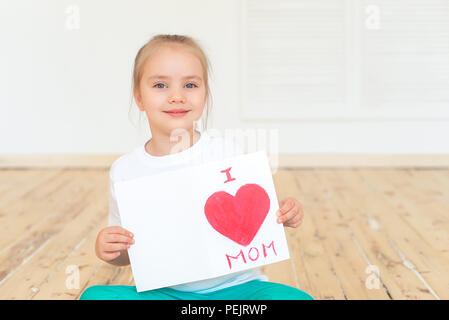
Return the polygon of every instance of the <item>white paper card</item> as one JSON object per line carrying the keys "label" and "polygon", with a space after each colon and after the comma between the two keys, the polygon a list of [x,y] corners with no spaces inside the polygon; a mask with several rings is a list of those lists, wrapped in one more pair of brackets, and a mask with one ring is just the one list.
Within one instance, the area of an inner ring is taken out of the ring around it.
{"label": "white paper card", "polygon": [[289,253],[283,225],[276,222],[276,212],[279,207],[266,152],[261,151],[135,179],[114,183],[122,226],[134,234],[135,243],[128,249],[132,271],[138,292],[216,277],[289,259]]}

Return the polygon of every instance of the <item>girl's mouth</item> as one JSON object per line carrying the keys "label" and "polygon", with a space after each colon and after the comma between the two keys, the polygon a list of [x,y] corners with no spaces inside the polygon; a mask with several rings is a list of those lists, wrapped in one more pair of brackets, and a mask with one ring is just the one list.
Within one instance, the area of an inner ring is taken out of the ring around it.
{"label": "girl's mouth", "polygon": [[186,115],[190,110],[187,110],[183,111],[165,111],[163,112],[173,117],[182,117]]}

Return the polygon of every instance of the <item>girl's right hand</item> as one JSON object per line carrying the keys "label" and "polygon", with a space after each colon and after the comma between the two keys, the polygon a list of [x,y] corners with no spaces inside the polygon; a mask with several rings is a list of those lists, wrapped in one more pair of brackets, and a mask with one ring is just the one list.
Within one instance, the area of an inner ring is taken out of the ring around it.
{"label": "girl's right hand", "polygon": [[107,262],[113,260],[119,256],[122,250],[127,250],[131,244],[134,244],[133,234],[129,231],[119,226],[110,226],[105,228],[100,231],[97,237],[95,251],[96,249],[96,255],[101,259]]}

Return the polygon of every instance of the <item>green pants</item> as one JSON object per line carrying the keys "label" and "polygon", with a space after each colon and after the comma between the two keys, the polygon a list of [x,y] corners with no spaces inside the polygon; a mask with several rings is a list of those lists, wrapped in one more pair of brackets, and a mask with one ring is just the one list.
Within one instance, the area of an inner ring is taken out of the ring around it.
{"label": "green pants", "polygon": [[79,300],[313,300],[313,297],[305,292],[293,287],[282,284],[272,282],[257,280],[253,280],[248,282],[219,290],[209,293],[198,293],[181,291],[166,287],[142,292],[138,293],[135,286],[119,285],[112,286],[110,285],[95,285],[86,289],[81,296]]}

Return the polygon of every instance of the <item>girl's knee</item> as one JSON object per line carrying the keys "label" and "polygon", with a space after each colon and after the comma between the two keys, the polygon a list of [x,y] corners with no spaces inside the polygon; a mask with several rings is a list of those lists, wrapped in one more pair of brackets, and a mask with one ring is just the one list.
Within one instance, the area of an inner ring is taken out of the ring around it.
{"label": "girl's knee", "polygon": [[314,300],[312,296],[305,292],[297,288],[285,285],[281,285],[283,286],[273,290],[273,299],[292,300]]}
{"label": "girl's knee", "polygon": [[104,286],[100,285],[96,285],[86,288],[80,297],[79,300],[96,300],[101,299],[104,293]]}
{"label": "girl's knee", "polygon": [[172,294],[169,288],[162,288],[138,293],[135,286],[117,285],[93,285],[85,290],[80,297],[80,300],[148,300],[173,300],[178,298]]}
{"label": "girl's knee", "polygon": [[261,290],[259,290],[257,295],[257,299],[268,300],[314,300],[312,296],[305,292],[297,288],[282,284],[278,283],[268,282],[270,283],[265,283],[265,287]]}
{"label": "girl's knee", "polygon": [[119,285],[94,285],[89,287],[84,291],[80,297],[80,300],[105,300],[126,299],[135,299],[136,292],[135,287],[131,286]]}
{"label": "girl's knee", "polygon": [[293,288],[286,298],[283,299],[290,300],[314,300],[312,296],[309,294],[299,289],[295,288]]}
{"label": "girl's knee", "polygon": [[298,289],[294,288],[291,289],[293,290],[277,289],[271,289],[270,292],[266,292],[264,295],[266,296],[261,299],[274,300],[313,300],[313,297],[307,293]]}

